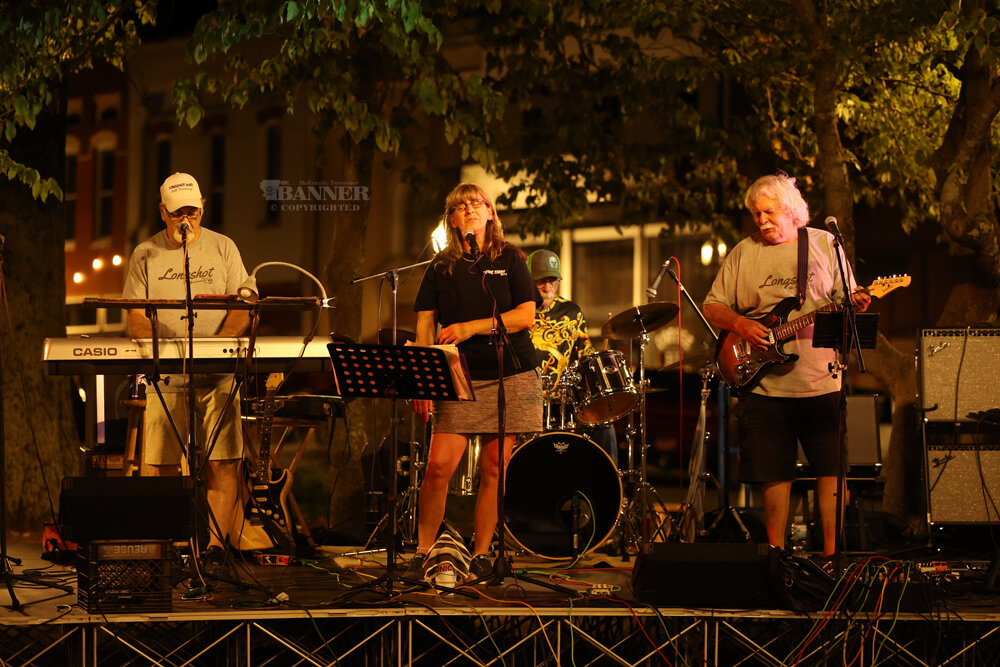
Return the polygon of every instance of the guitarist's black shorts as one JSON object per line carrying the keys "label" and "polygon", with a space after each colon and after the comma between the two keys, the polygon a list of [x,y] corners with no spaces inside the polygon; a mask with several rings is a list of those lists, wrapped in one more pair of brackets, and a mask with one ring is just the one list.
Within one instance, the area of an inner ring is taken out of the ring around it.
{"label": "guitarist's black shorts", "polygon": [[[838,464],[838,408],[842,394],[838,392],[804,398],[770,397],[748,392],[740,395],[735,411],[740,451],[739,477],[742,482],[767,482],[790,481],[796,479],[796,464],[798,457],[798,443],[800,442],[813,474],[817,476],[836,476]],[[847,459],[845,446],[842,460],[846,465]]]}

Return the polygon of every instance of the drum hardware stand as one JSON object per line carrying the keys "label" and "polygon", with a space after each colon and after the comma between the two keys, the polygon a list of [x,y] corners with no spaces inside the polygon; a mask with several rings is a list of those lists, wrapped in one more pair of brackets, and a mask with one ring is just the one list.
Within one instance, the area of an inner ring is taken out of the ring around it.
{"label": "drum hardware stand", "polygon": [[[409,444],[409,459],[408,484],[403,496],[401,510],[399,518],[400,524],[400,529],[404,543],[415,544],[417,540],[418,521],[418,504],[421,474],[426,464],[421,458],[421,448],[415,437],[415,414],[411,418],[411,432]],[[430,424],[428,423],[425,429],[429,432]],[[397,470],[401,462],[397,462]],[[429,441],[429,435],[424,441]]]}
{"label": "drum hardware stand", "polygon": [[[647,481],[646,472],[647,458],[646,454],[648,446],[646,442],[646,383],[644,365],[645,351],[649,338],[648,333],[644,332],[638,336],[639,346],[640,397],[638,410],[639,414],[638,447],[639,459],[638,472],[630,471],[635,477],[635,487],[632,497],[626,506],[622,519],[629,528],[631,546],[638,549],[646,542],[655,541],[658,537],[665,541],[669,532],[670,515],[665,510],[665,504],[654,487]],[[663,518],[656,522],[652,527],[648,516],[655,513],[656,506],[650,500],[651,495],[659,506],[664,509]],[[629,438],[629,461],[630,467],[634,460],[635,433],[630,427]]]}

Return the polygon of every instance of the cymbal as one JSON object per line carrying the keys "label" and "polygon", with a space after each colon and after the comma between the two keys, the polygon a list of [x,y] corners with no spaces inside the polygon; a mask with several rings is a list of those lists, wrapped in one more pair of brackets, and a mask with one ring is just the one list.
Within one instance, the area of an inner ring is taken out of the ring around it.
{"label": "cymbal", "polygon": [[640,337],[642,334],[654,331],[666,325],[676,317],[679,308],[674,304],[666,302],[654,302],[630,308],[612,317],[602,326],[601,333],[606,338],[623,340]]}
{"label": "cymbal", "polygon": [[681,360],[668,365],[660,369],[662,371],[671,371],[676,370],[682,366],[688,367],[693,366],[701,367],[713,361],[714,355],[706,352],[686,356]]}
{"label": "cymbal", "polygon": [[[404,345],[406,342],[415,342],[415,333],[404,329],[396,329],[396,345]],[[377,339],[379,344],[386,345],[393,345],[393,330],[389,328],[378,329]]]}

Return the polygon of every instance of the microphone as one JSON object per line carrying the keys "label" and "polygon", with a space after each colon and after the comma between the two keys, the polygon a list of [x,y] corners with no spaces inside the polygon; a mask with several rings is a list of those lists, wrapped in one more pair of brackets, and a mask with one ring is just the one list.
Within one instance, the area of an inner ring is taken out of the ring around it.
{"label": "microphone", "polygon": [[472,254],[473,258],[477,258],[482,254],[478,246],[476,239],[475,234],[472,230],[465,231],[465,239],[469,246]]}
{"label": "microphone", "polygon": [[843,237],[839,228],[836,218],[832,216],[830,216],[825,219],[824,223],[829,231],[834,235],[836,240],[843,246]]}
{"label": "microphone", "polygon": [[656,298],[658,287],[667,270],[671,260],[669,257],[662,266],[660,271],[651,287],[650,287],[645,290],[646,294],[649,298]]}
{"label": "microphone", "polygon": [[187,219],[183,219],[180,224],[179,228],[182,239],[182,243],[186,241],[188,233],[192,232],[192,227]]}

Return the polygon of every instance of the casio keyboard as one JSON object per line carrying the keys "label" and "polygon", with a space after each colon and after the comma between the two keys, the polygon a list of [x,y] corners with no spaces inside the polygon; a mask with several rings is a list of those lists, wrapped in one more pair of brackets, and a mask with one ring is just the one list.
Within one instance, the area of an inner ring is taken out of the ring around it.
{"label": "casio keyboard", "polygon": [[[124,337],[86,337],[48,338],[44,341],[43,360],[50,375],[96,375],[149,373],[153,371],[153,355],[152,338],[136,339]],[[312,373],[331,371],[332,367],[326,340],[312,340],[305,346],[301,336],[258,336],[255,342],[251,372],[262,373],[295,371]],[[194,367],[196,373],[231,373],[237,371],[246,360],[249,338],[198,337],[193,339]],[[159,370],[163,373],[186,373],[185,362],[189,360],[187,338],[159,338]]]}

